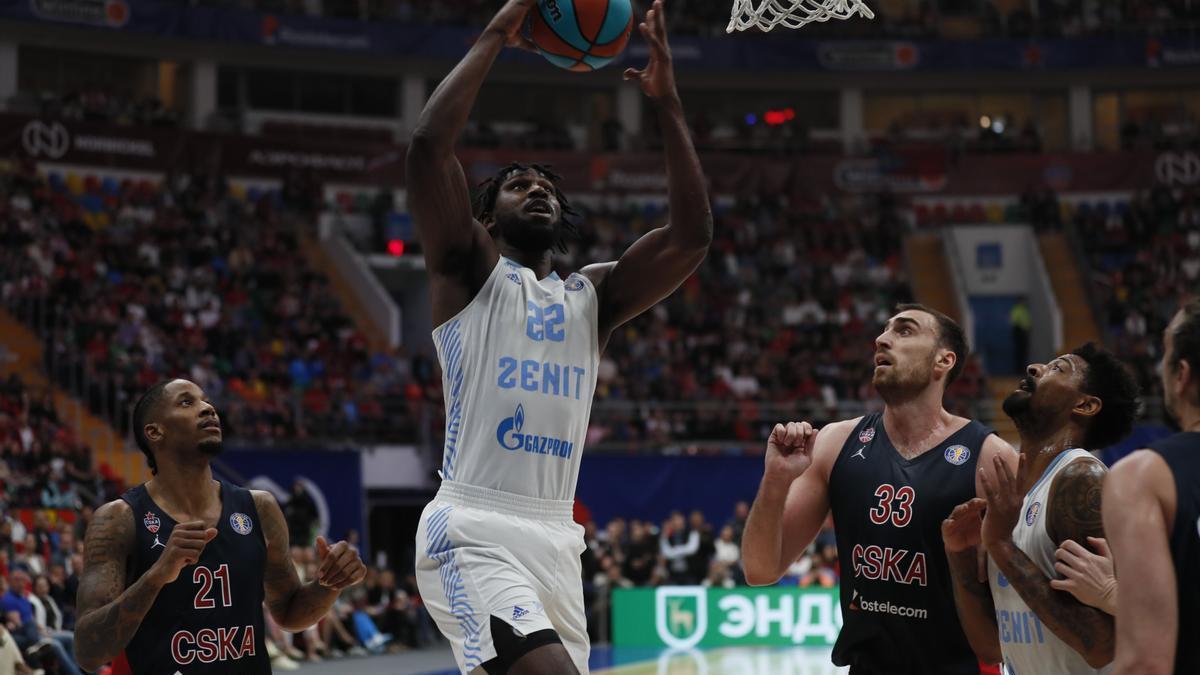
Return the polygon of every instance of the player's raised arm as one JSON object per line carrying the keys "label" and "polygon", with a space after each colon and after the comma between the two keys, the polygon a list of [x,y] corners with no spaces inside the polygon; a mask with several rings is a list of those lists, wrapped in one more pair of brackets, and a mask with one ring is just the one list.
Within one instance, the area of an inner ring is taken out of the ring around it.
{"label": "player's raised arm", "polygon": [[817,536],[830,510],[828,488],[829,476],[838,453],[858,420],[851,420],[831,424],[816,433],[807,422],[776,425],[769,440],[764,462],[764,475],[745,527],[742,543],[743,566],[747,583],[756,586],[774,584]]}
{"label": "player's raised arm", "polygon": [[1120,593],[1116,616],[1116,642],[1113,675],[1172,673],[1176,655],[1179,626],[1178,584],[1168,538],[1177,498],[1172,471],[1160,455],[1152,451],[1140,450],[1114,465],[1104,484],[1102,503],[1103,521],[1116,568],[1123,579],[1129,579],[1135,591]]}
{"label": "player's raised arm", "polygon": [[1002,660],[1002,655],[995,612],[995,605],[988,582],[980,579],[977,572],[981,541],[982,513],[986,507],[986,499],[975,498],[957,506],[944,521],[941,528],[944,546],[953,582],[953,589],[956,609],[965,634],[972,649],[979,659],[987,663],[996,663]]}
{"label": "player's raised arm", "polygon": [[639,29],[650,48],[649,63],[641,70],[631,68],[625,71],[625,79],[636,81],[655,106],[662,136],[668,179],[669,223],[646,233],[627,250],[617,262],[590,266],[582,271],[595,281],[601,293],[600,330],[602,335],[643,312],[670,294],[692,274],[706,255],[713,233],[713,222],[704,176],[690,136],[675,83],[662,0],[655,0]]}
{"label": "player's raised arm", "polygon": [[[1026,456],[1022,454],[1015,477],[1001,457],[993,457],[994,478],[983,475],[987,512],[982,527],[981,537],[989,555],[1025,603],[1056,636],[1082,656],[1092,668],[1101,668],[1113,660],[1114,636],[1113,617],[1094,607],[1085,605],[1070,595],[1054,589],[1046,575],[1014,542],[1012,533],[1020,519],[1023,500],[1020,487],[1025,484]],[[1099,496],[1105,472],[1103,465],[1090,459],[1076,461],[1065,467],[1055,479],[1049,497],[1047,534],[1057,545],[1066,540],[1085,541],[1087,536],[1102,535]]]}
{"label": "player's raised arm", "polygon": [[409,144],[406,167],[409,206],[421,240],[427,265],[432,274],[449,273],[460,275],[470,269],[471,255],[477,247],[490,247],[490,267],[494,265],[498,255],[486,231],[472,216],[470,195],[464,171],[454,154],[454,148],[465,126],[481,85],[501,50],[507,45],[525,47],[527,43],[520,30],[529,9],[535,4],[534,0],[509,0],[495,16],[465,56],[435,90],[424,107]]}

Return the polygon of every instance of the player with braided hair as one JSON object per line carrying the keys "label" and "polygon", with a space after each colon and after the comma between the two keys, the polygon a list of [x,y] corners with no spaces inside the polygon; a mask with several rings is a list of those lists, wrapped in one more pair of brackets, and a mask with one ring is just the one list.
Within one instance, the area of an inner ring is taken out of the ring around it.
{"label": "player with braided hair", "polygon": [[527,45],[519,31],[534,0],[508,0],[455,70],[433,92],[415,129],[407,156],[408,201],[421,241],[430,278],[435,343],[443,370],[447,422],[440,490],[422,514],[417,536],[417,579],[426,606],[452,644],[461,673],[564,675],[587,671],[589,649],[581,581],[582,528],[572,521],[572,506],[600,357],[613,330],[667,297],[695,271],[705,256],[712,238],[712,218],[703,174],[689,135],[673,76],[661,0],[655,1],[640,29],[652,52],[646,69],[626,71],[656,107],[665,152],[670,222],[643,235],[616,261],[591,264],[563,279],[553,272],[552,256],[575,231],[567,216],[574,214],[549,166],[511,163],[486,182],[472,205],[464,172],[453,151],[484,78],[503,47]]}

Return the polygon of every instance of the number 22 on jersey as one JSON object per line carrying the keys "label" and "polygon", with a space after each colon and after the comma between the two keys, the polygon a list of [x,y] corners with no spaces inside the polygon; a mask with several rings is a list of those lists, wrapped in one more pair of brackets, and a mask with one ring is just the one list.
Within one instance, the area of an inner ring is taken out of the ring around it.
{"label": "number 22 on jersey", "polygon": [[532,301],[527,301],[526,328],[526,336],[535,341],[563,342],[565,338],[565,308],[563,304],[556,303],[543,307]]}

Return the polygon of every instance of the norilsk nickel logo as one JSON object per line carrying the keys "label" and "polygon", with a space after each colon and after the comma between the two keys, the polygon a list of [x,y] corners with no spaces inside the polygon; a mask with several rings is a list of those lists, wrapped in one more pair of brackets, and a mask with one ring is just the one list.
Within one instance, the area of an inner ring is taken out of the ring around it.
{"label": "norilsk nickel logo", "polygon": [[656,628],[660,639],[669,647],[675,649],[689,649],[700,643],[707,631],[707,589],[703,587],[679,586],[664,586],[656,589]]}

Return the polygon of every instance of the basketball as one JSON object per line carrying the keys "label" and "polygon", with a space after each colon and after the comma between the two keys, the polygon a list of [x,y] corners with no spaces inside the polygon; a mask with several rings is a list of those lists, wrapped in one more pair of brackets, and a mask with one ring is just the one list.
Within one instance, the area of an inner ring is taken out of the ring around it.
{"label": "basketball", "polygon": [[633,14],[630,0],[540,0],[536,10],[532,12],[531,38],[545,58],[555,65],[565,69],[581,72],[593,71],[607,65],[625,48],[633,25]]}

